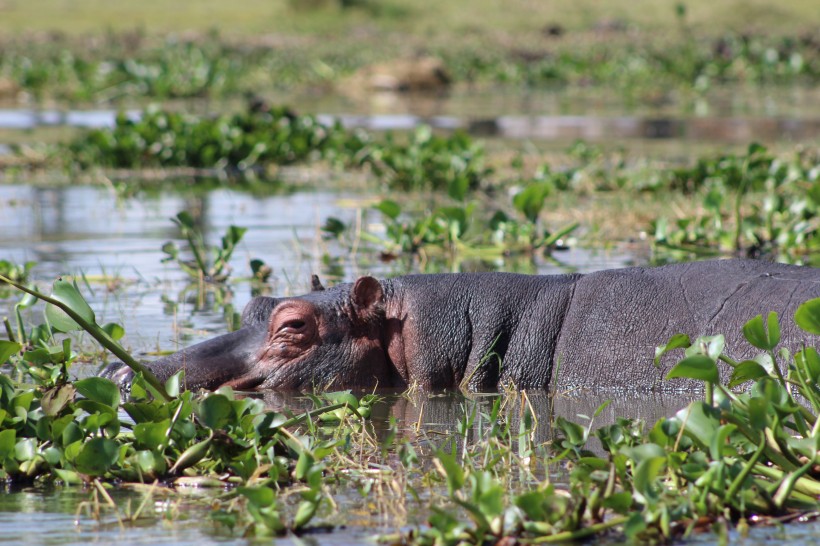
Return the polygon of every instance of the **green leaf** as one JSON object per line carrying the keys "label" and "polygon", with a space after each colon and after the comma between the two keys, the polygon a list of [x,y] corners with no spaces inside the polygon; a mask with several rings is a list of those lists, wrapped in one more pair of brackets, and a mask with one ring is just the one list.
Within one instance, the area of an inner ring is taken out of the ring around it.
{"label": "green leaf", "polygon": [[620,514],[624,514],[628,513],[632,506],[633,500],[632,494],[627,491],[620,491],[622,492],[615,493],[604,499],[602,503],[603,507],[611,509]]}
{"label": "green leaf", "polygon": [[681,378],[685,378],[705,381],[714,384],[719,383],[719,373],[715,362],[709,357],[702,355],[695,355],[686,358],[677,363],[667,374],[666,379]]}
{"label": "green leaf", "polygon": [[767,317],[767,322],[768,334],[770,345],[772,349],[778,345],[780,341],[781,337],[781,332],[777,312],[770,312]]}
{"label": "green leaf", "polygon": [[528,186],[513,197],[513,206],[523,214],[532,223],[536,223],[539,215],[544,205],[546,198],[552,191],[552,184],[549,182],[536,182]]}
{"label": "green leaf", "polygon": [[464,473],[462,468],[453,455],[443,452],[438,454],[437,458],[444,470],[449,492],[451,496],[464,485]]}
{"label": "green leaf", "polygon": [[76,390],[83,396],[88,399],[116,409],[119,405],[120,401],[120,391],[116,384],[108,379],[99,377],[92,376],[74,383]]}
{"label": "green leaf", "polygon": [[[54,282],[51,297],[65,304],[76,313],[84,320],[90,324],[95,324],[95,316],[94,312],[74,285],[61,279]],[[66,332],[78,330],[82,328],[62,310],[54,305],[47,304],[45,310],[45,315],[48,321],[55,330],[62,332]]]}
{"label": "green leaf", "polygon": [[60,469],[54,469],[54,471],[57,475],[65,484],[70,485],[81,485],[83,481],[82,477],[76,472],[70,470]]}
{"label": "green leaf", "polygon": [[324,398],[333,404],[338,404],[343,403],[354,409],[359,407],[359,399],[349,391],[339,391],[337,392],[327,393],[323,395]]}
{"label": "green leaf", "polygon": [[392,220],[396,220],[401,212],[401,208],[399,204],[394,201],[390,200],[383,200],[373,207]]}
{"label": "green leaf", "polygon": [[756,430],[761,431],[765,430],[766,427],[770,426],[769,409],[769,405],[766,400],[758,397],[754,397],[749,400],[748,405],[749,422]]}
{"label": "green leaf", "polygon": [[729,387],[732,388],[751,380],[755,380],[768,375],[767,370],[757,362],[752,360],[747,360],[742,362],[734,368],[729,383]]}
{"label": "green leaf", "polygon": [[195,222],[192,215],[187,211],[180,211],[176,216],[176,222],[182,227],[189,229],[195,229]]}
{"label": "green leaf", "polygon": [[0,366],[8,361],[10,357],[20,352],[22,348],[21,344],[10,341],[0,340]]}
{"label": "green leaf", "polygon": [[170,426],[170,419],[165,419],[159,422],[149,422],[139,423],[134,426],[133,431],[134,436],[137,441],[149,449],[156,449],[165,444]]}
{"label": "green leaf", "polygon": [[37,453],[37,446],[35,438],[24,438],[17,442],[14,447],[14,457],[19,461],[25,461],[33,459]]}
{"label": "green leaf", "polygon": [[809,378],[815,383],[820,381],[820,354],[812,347],[806,347],[805,349],[795,354],[795,362],[800,366],[804,368]]}
{"label": "green leaf", "polygon": [[684,334],[674,334],[665,345],[656,348],[655,352],[654,363],[656,367],[659,366],[661,357],[668,352],[674,349],[681,348],[687,348],[691,346],[690,336]]}
{"label": "green leaf", "polygon": [[295,467],[294,474],[297,480],[305,480],[309,473],[315,462],[314,457],[306,450],[302,450],[300,453]]}
{"label": "green leaf", "polygon": [[228,424],[233,413],[233,408],[230,400],[225,396],[221,394],[211,394],[200,402],[197,414],[202,420],[204,425],[213,429],[222,429]]}
{"label": "green leaf", "polygon": [[711,440],[720,425],[719,411],[702,401],[696,401],[691,403],[688,407],[681,410],[676,413],[675,418],[679,421],[684,424],[685,432],[695,439],[701,446],[705,447],[711,445]]}
{"label": "green leaf", "polygon": [[120,325],[116,323],[107,323],[101,327],[113,340],[118,341],[124,336],[125,332],[124,328]]}
{"label": "green leaf", "polygon": [[178,372],[174,374],[170,377],[166,381],[164,385],[166,392],[170,397],[175,398],[179,396],[180,390],[180,386],[184,378],[184,368]]}
{"label": "green leaf", "polygon": [[87,441],[82,447],[75,461],[76,470],[81,473],[93,476],[101,476],[116,463],[119,457],[119,445],[114,441],[106,438],[98,437]]}
{"label": "green leaf", "polygon": [[733,424],[727,424],[721,426],[713,437],[710,446],[710,452],[712,460],[720,460],[723,456],[723,451],[727,444],[726,443],[727,438],[737,429],[737,426]]}
{"label": "green leaf", "polygon": [[747,322],[743,327],[743,333],[745,338],[754,346],[759,349],[766,350],[770,350],[776,347],[780,339],[780,329],[776,313],[770,312],[767,319],[768,333],[764,328],[762,315],[758,315]]}
{"label": "green leaf", "polygon": [[294,520],[294,530],[297,531],[305,526],[312,519],[316,512],[319,504],[319,501],[309,501],[305,500],[299,504]]}
{"label": "green leaf", "polygon": [[820,298],[815,298],[800,305],[795,313],[794,318],[798,326],[805,331],[816,335],[820,335]]}
{"label": "green leaf", "polygon": [[16,433],[15,429],[7,429],[3,430],[0,430],[0,462],[13,454],[16,441]]}
{"label": "green leaf", "polygon": [[170,470],[171,473],[177,473],[187,468],[196,464],[206,456],[208,452],[214,435],[213,430],[211,430],[208,438],[193,445],[186,449],[179,457]]}
{"label": "green leaf", "polygon": [[654,457],[648,458],[640,462],[637,467],[634,474],[634,479],[635,489],[647,498],[652,498],[654,495],[653,484],[666,463],[666,456],[661,457]]}
{"label": "green leaf", "polygon": [[241,486],[236,489],[240,494],[247,498],[250,503],[258,507],[265,507],[272,506],[274,503],[276,498],[274,490],[268,487],[241,487]]}

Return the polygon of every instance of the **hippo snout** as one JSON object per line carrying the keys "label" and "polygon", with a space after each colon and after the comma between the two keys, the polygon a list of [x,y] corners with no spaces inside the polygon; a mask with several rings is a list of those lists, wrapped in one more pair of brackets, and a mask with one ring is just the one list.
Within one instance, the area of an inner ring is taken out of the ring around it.
{"label": "hippo snout", "polygon": [[106,366],[98,376],[111,380],[123,391],[130,389],[131,382],[134,376],[134,371],[122,362],[115,362]]}

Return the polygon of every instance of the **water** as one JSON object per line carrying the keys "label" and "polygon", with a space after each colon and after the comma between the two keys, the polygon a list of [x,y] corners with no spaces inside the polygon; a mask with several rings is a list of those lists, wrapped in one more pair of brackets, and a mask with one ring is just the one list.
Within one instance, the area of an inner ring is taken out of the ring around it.
{"label": "water", "polygon": [[[348,251],[322,239],[319,227],[331,215],[354,223],[358,208],[367,203],[362,195],[320,190],[276,194],[262,197],[230,190],[215,190],[203,193],[166,191],[123,198],[110,188],[75,186],[53,188],[15,185],[0,187],[0,258],[17,263],[37,262],[32,275],[39,280],[55,279],[66,274],[86,278],[85,293],[98,315],[98,322],[114,321],[123,324],[127,333],[126,346],[138,354],[158,349],[172,349],[195,342],[226,328],[221,306],[216,303],[221,297],[240,311],[252,297],[249,261],[255,258],[263,259],[273,270],[271,285],[273,294],[290,295],[307,292],[313,272],[330,281],[353,281],[359,273],[388,276],[406,272],[404,263],[384,263],[366,256],[350,257]],[[229,225],[235,224],[249,229],[231,261],[235,280],[224,294],[210,291],[203,302],[190,280],[175,263],[163,263],[162,244],[174,240],[183,250],[187,245],[170,219],[181,210],[194,210],[207,241],[216,245]],[[636,257],[623,253],[575,249],[558,254],[556,261],[537,260],[534,271],[545,274],[619,267],[636,262]],[[0,293],[0,313],[11,316],[15,296]],[[321,259],[325,254],[340,258],[330,270]],[[465,270],[494,264],[466,264]]]}

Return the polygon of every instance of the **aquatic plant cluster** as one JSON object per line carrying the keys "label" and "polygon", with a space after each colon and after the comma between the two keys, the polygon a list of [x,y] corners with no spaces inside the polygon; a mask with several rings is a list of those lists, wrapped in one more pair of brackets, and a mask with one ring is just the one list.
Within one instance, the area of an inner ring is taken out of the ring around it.
{"label": "aquatic plant cluster", "polygon": [[[359,43],[334,40],[332,47],[315,44],[308,48],[284,44],[238,43],[220,37],[217,33],[197,38],[170,37],[158,43],[138,31],[120,35],[110,34],[92,42],[56,36],[44,41],[7,41],[0,49],[0,76],[12,87],[39,100],[48,99],[96,102],[138,98],[157,99],[210,97],[223,98],[273,90],[323,86],[330,82],[338,83],[358,69],[402,54],[388,42],[377,48],[363,48]],[[603,85],[630,94],[663,88],[688,88],[703,91],[714,85],[726,83],[774,83],[816,81],[820,74],[820,48],[815,36],[785,37],[730,33],[713,39],[695,39],[682,22],[681,38],[655,45],[651,39],[637,40],[613,49],[606,40],[593,39],[583,43],[554,41],[527,49],[475,44],[419,45],[427,54],[443,58],[454,82],[479,82],[536,85]]]}
{"label": "aquatic plant cluster", "polygon": [[[59,157],[78,168],[105,167],[120,168],[189,167],[210,169],[213,174],[226,173],[245,179],[269,179],[272,166],[319,161],[364,171],[384,189],[448,194],[426,207],[400,206],[395,199],[383,200],[372,208],[381,215],[385,236],[361,232],[335,218],[328,218],[324,226],[325,234],[352,246],[362,241],[387,256],[417,254],[485,257],[551,251],[579,226],[574,222],[545,227],[542,213],[560,192],[672,192],[687,196],[697,207],[678,218],[656,217],[644,229],[653,235],[658,254],[698,255],[727,253],[749,256],[773,255],[784,261],[809,261],[820,243],[820,155],[800,148],[790,157],[776,157],[764,147],[753,142],[744,153],[701,158],[692,166],[632,166],[595,146],[578,141],[568,152],[571,163],[555,168],[546,163],[528,175],[519,167],[501,177],[490,165],[482,144],[464,133],[438,134],[423,125],[411,133],[380,138],[364,131],[322,124],[314,116],[294,114],[289,108],[265,106],[230,115],[199,117],[151,107],[138,120],[120,114],[114,128],[94,129],[74,139]],[[509,200],[498,200],[498,193],[510,195]]]}
{"label": "aquatic plant cluster", "polygon": [[364,144],[357,141],[356,135],[345,131],[338,125],[325,126],[309,115],[297,116],[285,107],[258,111],[250,110],[230,116],[199,117],[151,106],[136,121],[123,114],[118,115],[114,128],[93,130],[67,146],[73,162],[84,169],[94,166],[120,168],[173,167],[178,166],[211,168],[251,174],[254,170],[269,164],[286,164],[324,157],[349,149],[353,152],[360,150]]}
{"label": "aquatic plant cluster", "polygon": [[[635,540],[671,540],[712,529],[723,536],[734,527],[743,534],[750,525],[815,516],[820,492],[820,354],[810,345],[792,355],[779,349],[780,319],[774,313],[753,318],[742,327],[745,338],[762,352],[756,359],[736,363],[725,354],[722,335],[693,339],[675,335],[655,356],[684,349],[684,356],[668,375],[703,381],[705,397],[652,425],[624,418],[594,430],[591,422],[607,405],[601,405],[586,426],[558,417],[546,444],[535,440],[539,424],[525,394],[498,395],[489,408],[467,403],[454,434],[434,442],[391,421],[385,434],[376,435],[369,421],[377,396],[336,393],[311,398],[314,408],[296,413],[267,411],[259,399],[237,397],[228,389],[202,395],[183,390],[184,375],[174,376],[163,386],[142,369],[125,398],[114,382],[98,377],[69,381],[68,370],[76,357],[64,333],[82,328],[124,361],[134,362],[117,344],[115,328],[96,325],[94,314],[74,284],[60,279],[49,297],[4,277],[0,279],[25,292],[27,306],[35,297],[47,301],[43,325],[0,342],[0,475],[12,483],[88,484],[95,498],[107,496],[112,483],[151,483],[218,487],[206,503],[214,524],[248,535],[300,534],[333,519],[339,511],[333,491],[354,488],[374,505],[385,503],[385,489],[400,507],[415,504],[427,511],[426,523],[397,534],[382,534],[380,541],[393,544],[480,544],[557,542],[604,534]],[[820,335],[820,298],[800,305],[793,320],[809,334]],[[142,508],[151,500],[152,488],[137,510],[112,508],[122,524],[153,516]],[[726,386],[719,382],[717,361],[728,363],[734,370]]]}

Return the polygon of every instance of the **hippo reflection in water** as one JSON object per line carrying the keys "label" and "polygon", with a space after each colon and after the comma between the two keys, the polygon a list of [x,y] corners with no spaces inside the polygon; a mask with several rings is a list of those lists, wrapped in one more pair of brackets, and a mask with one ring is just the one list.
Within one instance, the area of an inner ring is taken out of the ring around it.
{"label": "hippo reflection in water", "polygon": [[[519,388],[658,388],[675,357],[667,354],[658,367],[653,366],[654,349],[679,332],[692,337],[721,333],[726,335],[727,354],[737,359],[750,357],[757,351],[742,338],[741,326],[753,316],[775,310],[781,316],[782,344],[793,351],[818,340],[794,326],[792,317],[800,303],[820,296],[820,269],[747,260],[689,262],[653,268],[638,267],[583,274],[536,276],[502,273],[412,275],[383,280],[366,277],[325,290],[319,284],[306,296],[280,298],[260,297],[251,301],[244,311],[242,328],[185,349],[146,365],[163,381],[184,367],[186,387],[212,389],[225,385],[238,389],[270,389],[293,390],[421,386],[428,389],[465,387],[482,391],[510,383]],[[131,370],[118,362],[105,369],[102,375],[124,385],[131,379]]]}

